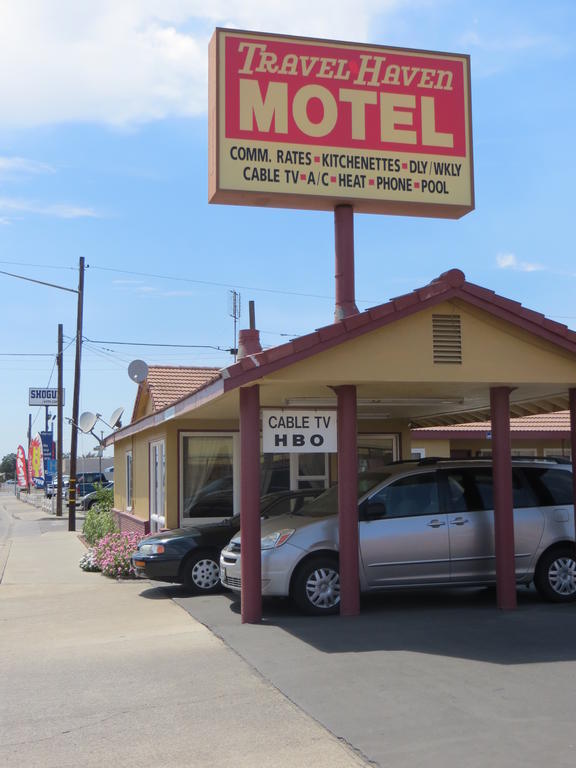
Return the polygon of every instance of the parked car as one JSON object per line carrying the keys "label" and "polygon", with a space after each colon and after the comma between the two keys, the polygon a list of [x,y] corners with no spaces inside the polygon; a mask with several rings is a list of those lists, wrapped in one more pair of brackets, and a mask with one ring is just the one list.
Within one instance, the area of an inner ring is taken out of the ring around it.
{"label": "parked car", "polygon": [[[77,502],[83,497],[92,492],[99,486],[107,485],[108,481],[104,473],[96,472],[84,472],[78,474],[76,480],[76,496]],[[66,491],[65,495],[67,499],[69,495],[69,482],[66,487]]]}
{"label": "parked car", "polygon": [[[137,576],[142,578],[184,584],[191,592],[206,594],[218,591],[220,587],[219,562],[220,550],[240,528],[240,515],[233,515],[219,522],[214,522],[157,533],[142,540],[137,550],[132,556],[132,564]],[[261,516],[265,518],[283,514],[289,510],[296,511],[320,494],[322,490],[309,489],[278,492],[263,496],[260,502]]]}
{"label": "parked car", "polygon": [[[84,496],[78,499],[78,506],[82,511],[87,511],[93,507],[98,500],[98,489],[97,489],[90,492]],[[102,488],[105,489],[113,490],[114,486],[114,482],[110,481],[102,485]]]}
{"label": "parked car", "polygon": [[[424,461],[390,465],[382,475],[359,475],[359,542],[361,591],[367,592],[396,587],[489,585],[496,583],[494,537],[492,467],[490,462]],[[571,465],[523,461],[513,463],[513,487],[516,581],[520,584],[534,583],[543,598],[562,603],[576,599],[576,557],[574,551],[574,519]],[[338,611],[340,596],[338,553],[338,493],[336,485],[298,512],[263,522],[261,535],[263,595],[290,596],[305,613],[328,614]],[[241,588],[241,562],[240,537],[236,535],[220,555],[222,585],[238,592]]]}
{"label": "parked car", "polygon": [[[54,476],[50,482],[46,485],[45,492],[47,497],[50,498],[57,493],[57,478]],[[69,483],[69,475],[63,475],[62,480],[63,496],[65,496]]]}

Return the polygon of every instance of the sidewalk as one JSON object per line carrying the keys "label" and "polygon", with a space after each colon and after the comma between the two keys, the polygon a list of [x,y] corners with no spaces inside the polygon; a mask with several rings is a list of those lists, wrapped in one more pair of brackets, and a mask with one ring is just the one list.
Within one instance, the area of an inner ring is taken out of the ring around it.
{"label": "sidewalk", "polygon": [[295,706],[212,633],[171,600],[157,599],[157,592],[145,582],[114,582],[99,574],[81,572],[77,562],[85,550],[76,533],[67,532],[67,520],[56,522],[8,494],[0,494],[0,511],[4,533],[0,561],[0,764],[16,768],[49,768],[119,766],[225,766],[277,768],[358,768],[367,765],[355,752]]}

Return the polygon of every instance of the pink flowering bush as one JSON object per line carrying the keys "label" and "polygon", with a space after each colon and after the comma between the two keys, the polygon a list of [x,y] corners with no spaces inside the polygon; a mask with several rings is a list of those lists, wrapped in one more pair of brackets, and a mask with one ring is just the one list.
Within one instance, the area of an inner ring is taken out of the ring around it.
{"label": "pink flowering bush", "polygon": [[104,575],[117,579],[134,577],[134,572],[131,565],[130,556],[137,548],[141,535],[134,532],[125,532],[123,533],[110,533],[101,538],[94,546],[94,558],[99,568]]}

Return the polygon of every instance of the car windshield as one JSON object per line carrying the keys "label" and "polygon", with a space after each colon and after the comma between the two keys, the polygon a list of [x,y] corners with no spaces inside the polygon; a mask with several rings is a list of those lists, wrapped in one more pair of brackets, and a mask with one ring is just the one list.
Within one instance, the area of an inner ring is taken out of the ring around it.
{"label": "car windshield", "polygon": [[[315,499],[293,514],[300,516],[311,517],[322,517],[336,515],[338,511],[338,485],[336,484],[327,490]],[[386,473],[382,472],[377,474],[368,473],[358,475],[358,498],[363,497],[366,493],[389,477],[391,473]]]}

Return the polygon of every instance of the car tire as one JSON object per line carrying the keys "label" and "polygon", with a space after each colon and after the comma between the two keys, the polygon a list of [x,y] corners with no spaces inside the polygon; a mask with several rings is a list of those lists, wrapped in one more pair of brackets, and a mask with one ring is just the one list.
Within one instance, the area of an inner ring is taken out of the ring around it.
{"label": "car tire", "polygon": [[323,555],[308,559],[299,567],[294,577],[291,596],[296,605],[304,612],[311,615],[328,615],[338,613],[340,606],[340,587],[338,559],[334,556]]}
{"label": "car tire", "polygon": [[182,578],[182,582],[189,591],[195,594],[212,594],[218,592],[222,589],[220,578],[219,562],[219,558],[216,554],[208,552],[200,552],[188,557],[183,563],[181,572]]}
{"label": "car tire", "polygon": [[541,596],[545,599],[552,602],[572,602],[576,600],[576,556],[573,547],[563,547],[544,553],[539,562],[536,571],[534,581],[536,587]]}

